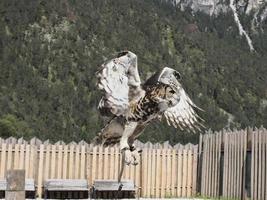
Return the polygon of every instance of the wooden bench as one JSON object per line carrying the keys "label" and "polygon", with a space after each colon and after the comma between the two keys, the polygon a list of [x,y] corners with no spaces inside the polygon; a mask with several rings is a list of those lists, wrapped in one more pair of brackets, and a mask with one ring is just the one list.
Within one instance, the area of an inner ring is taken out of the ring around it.
{"label": "wooden bench", "polygon": [[89,195],[88,183],[86,179],[49,179],[44,182],[44,195],[45,199],[88,199]]}
{"label": "wooden bench", "polygon": [[[35,189],[34,180],[32,179],[26,179],[25,182],[25,194],[27,199],[35,199]],[[5,198],[5,192],[7,185],[6,180],[4,179],[0,179],[0,199],[3,198]]]}
{"label": "wooden bench", "polygon": [[104,199],[109,199],[116,198],[114,199],[129,198],[135,198],[137,193],[136,190],[136,188],[133,181],[131,180],[122,180],[120,184],[117,180],[95,180],[92,188],[91,197],[95,199],[99,199],[97,198]]}

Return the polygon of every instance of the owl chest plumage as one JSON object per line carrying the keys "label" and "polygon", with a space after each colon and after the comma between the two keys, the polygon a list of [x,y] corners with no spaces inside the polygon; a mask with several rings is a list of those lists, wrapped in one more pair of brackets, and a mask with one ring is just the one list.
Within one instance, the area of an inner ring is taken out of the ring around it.
{"label": "owl chest plumage", "polygon": [[145,95],[136,102],[132,102],[130,105],[130,116],[127,120],[131,121],[147,122],[157,117],[160,112],[159,102],[166,97],[166,87],[168,87],[169,86],[164,86],[162,87],[154,87],[146,88],[146,92]]}

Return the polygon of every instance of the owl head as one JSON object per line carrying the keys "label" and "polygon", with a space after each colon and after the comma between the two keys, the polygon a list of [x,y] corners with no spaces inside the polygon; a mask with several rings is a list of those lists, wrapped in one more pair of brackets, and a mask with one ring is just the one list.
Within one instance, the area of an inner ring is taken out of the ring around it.
{"label": "owl head", "polygon": [[149,78],[144,85],[145,88],[153,86],[157,86],[157,94],[161,96],[159,97],[170,106],[172,106],[176,105],[179,101],[180,100],[179,91],[181,87],[181,85],[178,80],[182,79],[181,78],[180,73],[177,71],[173,69],[166,67],[160,71],[156,73]]}

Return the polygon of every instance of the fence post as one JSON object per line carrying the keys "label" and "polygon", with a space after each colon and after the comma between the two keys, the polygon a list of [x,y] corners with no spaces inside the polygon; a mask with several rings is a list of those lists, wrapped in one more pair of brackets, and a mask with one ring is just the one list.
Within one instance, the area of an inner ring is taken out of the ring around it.
{"label": "fence post", "polygon": [[8,170],[6,175],[7,187],[5,194],[5,199],[8,200],[25,200],[25,170]]}
{"label": "fence post", "polygon": [[197,178],[196,183],[196,194],[199,193],[201,193],[201,186],[202,176],[202,172],[203,156],[203,137],[206,137],[201,134],[199,136],[199,141],[197,155],[197,175],[196,180]]}

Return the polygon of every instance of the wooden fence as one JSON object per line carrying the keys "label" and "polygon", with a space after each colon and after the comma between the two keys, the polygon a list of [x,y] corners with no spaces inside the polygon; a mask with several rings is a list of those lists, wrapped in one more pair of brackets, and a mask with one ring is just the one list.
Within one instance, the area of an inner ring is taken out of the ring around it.
{"label": "wooden fence", "polygon": [[254,130],[250,129],[238,131],[223,131],[215,133],[210,132],[200,137],[200,142],[199,149],[200,155],[199,182],[199,189],[202,196],[215,197],[221,196],[227,199],[247,199],[249,196],[251,200],[267,200],[267,194],[267,130],[263,128]]}
{"label": "wooden fence", "polygon": [[[44,181],[48,179],[87,179],[90,188],[96,179],[113,179],[117,180],[121,161],[121,156],[118,147],[112,147],[104,148],[100,146],[93,146],[84,142],[66,144],[61,141],[53,144],[48,141],[43,142],[35,138],[28,142],[22,139],[9,138],[4,140],[0,138],[0,179],[5,179],[6,170],[11,169],[26,169],[26,178],[30,178],[34,179],[36,185],[37,195],[40,199],[43,195],[43,189]],[[141,158],[141,163],[136,166],[126,166],[123,175],[123,179],[129,179],[134,180],[136,186],[140,189],[140,193],[142,197],[188,197],[196,195],[197,166],[198,146],[189,144],[184,146],[179,144],[172,147],[168,143],[160,144],[142,143],[137,141],[136,145],[142,149]]]}
{"label": "wooden fence", "polygon": [[[168,143],[160,144],[156,144],[136,142],[136,146],[142,149],[141,158],[141,163],[136,166],[126,166],[122,179],[131,179],[140,190],[140,197],[193,197],[198,191],[202,196],[213,197],[223,197],[227,199],[245,199],[249,196],[251,200],[267,200],[267,130],[263,128],[254,130],[250,129],[237,131],[208,132],[200,137],[199,145],[182,145],[178,144],[172,147]],[[82,141],[78,144],[74,143],[66,144],[61,141],[53,144],[48,141],[43,142],[35,138],[28,142],[21,139],[9,138],[4,140],[0,138],[0,179],[5,179],[5,174],[7,169],[26,169],[26,178],[31,178],[35,180],[36,188],[38,197],[42,197],[43,184],[46,179],[87,179],[90,188],[96,179],[117,179],[119,172],[121,161],[121,157],[118,146],[105,148],[98,146],[93,146]]]}

